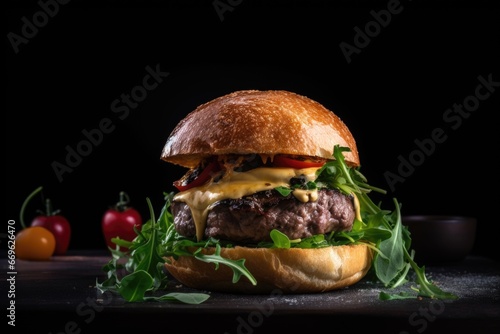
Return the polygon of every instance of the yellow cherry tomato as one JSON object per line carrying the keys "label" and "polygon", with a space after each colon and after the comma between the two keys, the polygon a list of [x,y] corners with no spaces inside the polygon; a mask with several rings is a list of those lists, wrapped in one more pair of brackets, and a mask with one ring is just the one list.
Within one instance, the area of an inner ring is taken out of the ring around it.
{"label": "yellow cherry tomato", "polygon": [[49,260],[55,251],[56,241],[52,232],[43,227],[37,226],[25,228],[18,232],[16,236],[15,245],[16,257],[23,260],[45,261]]}

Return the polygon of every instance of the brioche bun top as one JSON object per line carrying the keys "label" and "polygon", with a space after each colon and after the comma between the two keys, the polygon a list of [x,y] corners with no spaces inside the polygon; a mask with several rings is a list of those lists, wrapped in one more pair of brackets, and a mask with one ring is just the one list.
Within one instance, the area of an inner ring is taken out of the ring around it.
{"label": "brioche bun top", "polygon": [[333,148],[337,145],[350,148],[351,152],[344,152],[345,161],[350,166],[360,166],[359,157],[355,140],[348,128],[339,117],[319,103],[307,97],[283,90],[241,90],[222,96],[199,106],[180,121],[169,136],[161,154],[161,160],[189,168],[193,168],[209,156],[231,154],[259,154],[273,156],[277,154],[294,155],[333,159]]}

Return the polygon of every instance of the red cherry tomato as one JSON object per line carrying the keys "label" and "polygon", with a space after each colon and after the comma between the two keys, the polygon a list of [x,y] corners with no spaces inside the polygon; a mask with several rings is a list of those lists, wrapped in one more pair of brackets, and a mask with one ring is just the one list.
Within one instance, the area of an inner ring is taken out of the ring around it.
{"label": "red cherry tomato", "polygon": [[180,191],[185,191],[194,187],[200,186],[206,183],[212,176],[212,174],[220,169],[220,167],[217,161],[211,161],[195,179],[188,183],[186,183],[186,178],[189,178],[189,175],[187,175],[181,179],[174,182],[174,186]]}
{"label": "red cherry tomato", "polygon": [[[124,192],[120,192],[120,199],[114,206],[105,211],[101,223],[103,232],[107,246],[112,249],[116,249],[116,244],[110,239],[119,237],[118,238],[128,241],[133,241],[137,235],[134,229],[135,226],[139,231],[142,225],[142,218],[139,212],[135,209],[128,206],[129,202],[129,196]],[[120,251],[126,251],[127,247],[120,246]]]}
{"label": "red cherry tomato", "polygon": [[35,226],[33,227],[28,227],[24,228],[17,233],[15,243],[16,257],[23,260],[42,261],[48,261],[54,253],[56,246],[56,240],[53,234],[46,228],[39,226]]}
{"label": "red cherry tomato", "polygon": [[[40,214],[34,218],[31,224],[32,227],[43,227],[51,232],[55,240],[55,250],[53,251],[54,255],[64,255],[68,248],[71,236],[71,227],[67,219],[63,216],[59,214],[59,210],[53,210],[51,200],[47,198],[45,201],[45,211],[40,211]],[[41,186],[32,192],[26,199],[23,204],[21,210],[21,223],[24,229],[25,227],[24,220],[24,212],[27,205],[31,199],[43,189]]]}
{"label": "red cherry tomato", "polygon": [[301,160],[282,155],[276,155],[273,159],[273,165],[277,167],[285,167],[297,169],[316,167],[320,167],[324,165],[325,161],[321,159],[313,160],[309,159],[305,160]]}
{"label": "red cherry tomato", "polygon": [[50,231],[51,231],[54,236],[56,241],[56,245],[54,255],[63,255],[66,253],[69,246],[71,235],[71,227],[67,219],[56,211],[52,211],[51,203],[50,199],[46,199],[46,212],[34,218],[30,226],[39,226],[44,227]]}

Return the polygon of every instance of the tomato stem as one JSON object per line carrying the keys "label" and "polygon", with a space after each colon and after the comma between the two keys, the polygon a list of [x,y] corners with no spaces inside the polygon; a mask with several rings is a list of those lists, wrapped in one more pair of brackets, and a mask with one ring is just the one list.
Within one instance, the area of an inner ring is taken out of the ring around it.
{"label": "tomato stem", "polygon": [[48,197],[45,202],[45,204],[46,212],[47,216],[52,215],[52,206],[51,201]]}
{"label": "tomato stem", "polygon": [[23,230],[26,226],[24,220],[24,215],[25,209],[27,205],[34,196],[40,192],[43,188],[42,186],[41,186],[37,188],[26,198],[21,207],[20,214],[20,222]]}
{"label": "tomato stem", "polygon": [[116,205],[117,210],[121,212],[125,210],[127,207],[130,201],[129,197],[127,193],[123,191],[122,190],[119,194],[119,200],[117,204]]}
{"label": "tomato stem", "polygon": [[52,216],[56,215],[61,211],[59,210],[53,210],[53,207],[52,202],[50,198],[47,198],[45,201],[45,208],[46,210],[45,215],[48,216]]}

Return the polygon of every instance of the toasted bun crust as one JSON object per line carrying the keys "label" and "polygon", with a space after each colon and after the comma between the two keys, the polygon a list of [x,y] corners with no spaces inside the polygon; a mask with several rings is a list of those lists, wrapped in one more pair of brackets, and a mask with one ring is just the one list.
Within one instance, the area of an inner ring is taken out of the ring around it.
{"label": "toasted bun crust", "polygon": [[[328,291],[349,286],[356,283],[365,276],[371,266],[373,253],[365,244],[356,245],[334,246],[315,249],[282,249],[238,247],[221,249],[221,256],[235,260],[245,259],[245,265],[258,282],[255,286],[243,275],[237,283],[232,283],[233,271],[226,266],[221,264],[216,271],[214,264],[200,261],[192,257],[181,257],[176,260],[172,258],[166,258],[165,266],[172,276],[188,287],[212,291],[261,294],[276,291],[283,293],[312,293]],[[213,254],[213,248],[207,252]]]}
{"label": "toasted bun crust", "polygon": [[345,160],[350,166],[360,166],[359,157],[355,140],[348,128],[338,116],[317,102],[306,97],[288,91],[272,90],[268,91],[244,90],[225,95],[201,105],[189,114],[175,127],[162,150],[161,159],[188,168],[194,168],[205,158],[213,155],[232,154],[261,154],[268,155],[283,154],[309,156],[332,159],[333,149],[336,144],[350,148],[351,152],[344,152]]}

